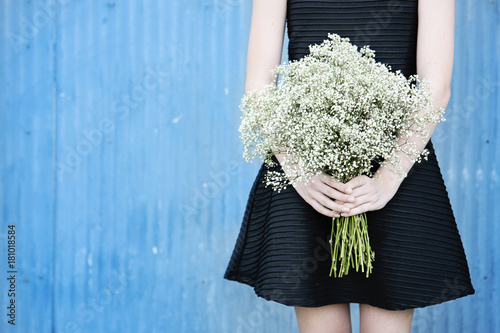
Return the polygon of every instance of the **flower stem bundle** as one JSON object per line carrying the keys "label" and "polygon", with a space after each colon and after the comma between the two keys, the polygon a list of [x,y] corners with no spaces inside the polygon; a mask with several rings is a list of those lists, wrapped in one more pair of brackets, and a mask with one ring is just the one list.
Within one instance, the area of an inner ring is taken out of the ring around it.
{"label": "flower stem bundle", "polygon": [[372,271],[375,255],[374,251],[370,247],[366,214],[362,213],[354,216],[334,218],[332,222],[332,226],[330,240],[330,248],[332,256],[332,263],[330,271],[330,276],[341,277],[348,274],[349,268],[353,267],[358,271],[366,272],[367,278]]}

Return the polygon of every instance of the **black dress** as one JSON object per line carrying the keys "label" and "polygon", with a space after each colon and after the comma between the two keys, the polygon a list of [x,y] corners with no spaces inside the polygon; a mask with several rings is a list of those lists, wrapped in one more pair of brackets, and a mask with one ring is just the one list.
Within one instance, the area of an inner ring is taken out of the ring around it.
{"label": "black dress", "polygon": [[[331,261],[328,242],[332,219],[317,212],[301,198],[292,186],[278,193],[263,183],[266,167],[262,166],[251,189],[240,233],[225,275],[226,279],[238,281],[253,286],[257,295],[286,305],[312,307],[341,303],[364,303],[390,310],[398,310],[427,306],[469,295],[474,293],[464,252],[448,196],[432,145],[428,144],[430,155],[428,160],[414,166],[394,197],[383,209],[367,213],[370,242],[375,254],[374,268],[369,278],[353,269],[343,278],[328,277]],[[287,17],[290,61],[307,55],[309,44],[319,44],[332,32],[348,38],[358,46],[369,45],[376,53],[376,60],[388,64],[407,75],[416,74],[417,1],[367,0],[326,0],[322,1],[300,0],[288,0]],[[275,170],[283,171],[278,165]]]}

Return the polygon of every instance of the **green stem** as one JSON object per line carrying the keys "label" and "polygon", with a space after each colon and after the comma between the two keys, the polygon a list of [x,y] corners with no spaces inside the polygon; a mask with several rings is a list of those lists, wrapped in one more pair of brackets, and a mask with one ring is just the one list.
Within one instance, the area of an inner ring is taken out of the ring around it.
{"label": "green stem", "polygon": [[330,272],[330,276],[341,277],[348,274],[350,266],[354,268],[358,271],[366,272],[366,278],[372,271],[374,258],[375,254],[371,248],[369,242],[367,218],[365,213],[349,217],[332,218],[332,225],[330,237],[330,247],[332,260]]}

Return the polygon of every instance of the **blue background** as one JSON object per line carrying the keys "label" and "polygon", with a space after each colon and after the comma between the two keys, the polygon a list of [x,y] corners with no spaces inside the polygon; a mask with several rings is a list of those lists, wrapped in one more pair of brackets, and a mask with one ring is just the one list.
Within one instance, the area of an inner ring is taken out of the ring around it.
{"label": "blue background", "polygon": [[[84,1],[80,0],[0,0],[0,267],[0,332],[296,332],[293,309],[256,298],[251,288],[221,279],[236,239],[250,188],[260,163],[245,164],[238,132],[240,117],[238,106],[244,91],[246,55],[251,9],[251,0]],[[433,138],[468,258],[476,295],[445,304],[416,310],[413,332],[500,332],[500,202],[499,179],[500,13],[500,2],[488,0],[457,0],[456,53],[451,102],[446,114],[447,122],[440,125]],[[7,324],[7,224],[16,227],[16,326]]]}

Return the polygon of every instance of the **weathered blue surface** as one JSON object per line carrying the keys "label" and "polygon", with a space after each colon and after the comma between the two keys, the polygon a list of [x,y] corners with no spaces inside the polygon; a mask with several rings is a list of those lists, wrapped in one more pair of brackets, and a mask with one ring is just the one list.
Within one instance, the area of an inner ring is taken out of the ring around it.
{"label": "weathered blue surface", "polygon": [[[250,0],[162,1],[0,0],[0,213],[1,221],[0,332],[296,332],[293,310],[255,298],[251,288],[221,279],[240,226],[249,190],[259,164],[244,164],[237,130],[240,118],[238,106],[244,87],[245,63],[251,8]],[[416,311],[414,332],[500,332],[500,246],[499,136],[500,56],[500,4],[496,1],[457,1],[456,56],[452,99],[446,116],[448,121],[439,127],[434,140],[470,264],[476,296]],[[7,227],[10,223],[16,225],[16,327],[7,324]]]}

